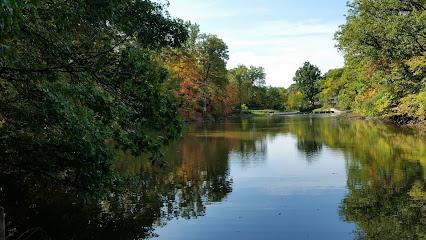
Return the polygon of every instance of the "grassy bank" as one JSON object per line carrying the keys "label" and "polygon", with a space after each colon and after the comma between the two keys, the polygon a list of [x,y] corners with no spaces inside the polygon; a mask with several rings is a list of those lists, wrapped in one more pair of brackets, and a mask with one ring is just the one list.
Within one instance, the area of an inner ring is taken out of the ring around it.
{"label": "grassy bank", "polygon": [[248,110],[247,113],[249,113],[253,115],[254,116],[266,116],[272,113],[280,112],[276,110],[264,109],[262,110]]}

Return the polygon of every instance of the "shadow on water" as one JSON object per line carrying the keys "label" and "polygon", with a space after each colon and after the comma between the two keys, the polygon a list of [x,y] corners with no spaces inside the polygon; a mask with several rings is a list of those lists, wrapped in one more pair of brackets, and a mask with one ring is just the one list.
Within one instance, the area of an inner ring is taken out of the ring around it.
{"label": "shadow on water", "polygon": [[268,151],[268,143],[280,136],[294,136],[297,140],[296,149],[305,156],[307,163],[316,162],[318,156],[325,148],[340,151],[345,155],[347,178],[347,193],[338,207],[343,221],[355,223],[357,228],[353,238],[364,239],[426,239],[426,195],[425,191],[426,153],[426,136],[410,130],[401,130],[391,126],[363,121],[347,120],[331,117],[309,117],[260,118],[200,126],[192,125],[186,129],[184,137],[166,150],[166,167],[153,166],[149,161],[122,153],[114,166],[116,177],[112,179],[113,187],[104,193],[91,196],[75,190],[50,186],[48,182],[30,182],[18,180],[7,174],[0,174],[0,200],[7,213],[7,239],[82,239],[141,239],[151,236],[155,227],[164,225],[173,218],[196,219],[208,214],[207,205],[224,201],[233,192],[233,183],[230,166],[230,156],[236,155],[240,165],[262,164]]}

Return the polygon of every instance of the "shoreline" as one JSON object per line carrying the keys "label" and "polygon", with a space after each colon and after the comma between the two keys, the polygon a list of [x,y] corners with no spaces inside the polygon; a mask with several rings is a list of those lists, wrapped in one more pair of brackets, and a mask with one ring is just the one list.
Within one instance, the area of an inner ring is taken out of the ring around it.
{"label": "shoreline", "polygon": [[331,114],[335,116],[335,117],[354,120],[359,120],[370,121],[392,125],[396,127],[405,128],[415,129],[420,130],[426,132],[426,120],[419,120],[397,121],[390,118],[376,117],[370,117],[355,113],[351,111],[343,111],[333,108],[328,111],[314,112],[309,113],[301,112],[279,112],[277,111],[273,113],[271,112],[266,112],[263,114],[257,114],[244,112],[242,113],[232,113],[222,116],[214,116],[200,117],[192,119],[182,119],[183,124],[186,125],[193,123],[198,124],[203,124],[220,123],[227,120],[243,119],[247,119],[255,117],[282,117],[287,116],[310,115],[318,115]]}
{"label": "shoreline", "polygon": [[398,121],[400,122],[390,119],[391,118],[371,117],[365,116],[351,112],[345,112],[347,113],[342,113],[337,115],[338,117],[347,119],[356,120],[372,121],[374,122],[392,125],[396,127],[414,129],[420,130],[426,132],[426,120],[412,120],[404,122]]}
{"label": "shoreline", "polygon": [[255,117],[277,117],[311,115],[323,115],[328,114],[333,115],[338,118],[354,120],[358,120],[371,121],[379,123],[387,124],[392,125],[396,127],[414,129],[421,130],[422,132],[426,132],[426,120],[419,120],[415,121],[413,120],[405,122],[400,121],[396,121],[389,118],[373,117],[364,116],[359,114],[354,113],[350,111],[345,111],[335,110],[330,112],[318,113],[289,112],[285,114],[267,114],[261,115],[250,113],[234,113],[224,116],[217,117],[211,116],[205,118],[189,119],[183,119],[183,124],[187,125],[195,123],[196,124],[204,124],[219,123],[227,120],[238,119],[247,119]]}

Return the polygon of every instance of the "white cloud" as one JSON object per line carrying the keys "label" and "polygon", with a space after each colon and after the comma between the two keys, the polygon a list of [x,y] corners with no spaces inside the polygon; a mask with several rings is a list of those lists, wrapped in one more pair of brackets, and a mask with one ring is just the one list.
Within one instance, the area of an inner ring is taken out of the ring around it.
{"label": "white cloud", "polygon": [[261,6],[255,7],[249,7],[241,6],[238,8],[234,8],[228,7],[224,9],[223,2],[215,0],[205,1],[201,2],[200,0],[176,0],[170,3],[170,11],[175,16],[179,17],[183,19],[188,19],[195,22],[198,22],[223,18],[241,17],[246,16],[264,14],[269,13],[269,8]]}
{"label": "white cloud", "polygon": [[316,64],[324,72],[332,68],[343,66],[343,58],[334,47],[335,43],[333,39],[334,32],[337,31],[339,23],[323,21],[319,19],[309,19],[302,21],[290,21],[281,17],[272,16],[266,17],[259,17],[268,15],[269,9],[259,5],[241,6],[237,9],[224,10],[219,0],[204,1],[196,0],[176,0],[171,3],[170,11],[172,15],[199,23],[202,31],[218,35],[227,43],[230,51],[230,59],[228,63],[228,69],[240,64],[261,66],[265,68],[267,76],[267,85],[288,87],[291,83],[295,71],[306,61]]}
{"label": "white cloud", "polygon": [[[311,23],[313,22],[301,23],[276,22],[268,27],[263,24],[248,31],[252,32],[246,34],[252,38],[243,39],[236,37],[223,37],[229,46],[230,52],[230,60],[227,66],[231,68],[240,64],[264,66],[267,74],[267,84],[274,86],[283,86],[287,87],[292,83],[292,79],[295,72],[306,60],[319,66],[322,71],[325,72],[332,68],[343,66],[343,58],[334,46],[335,44],[333,37],[334,33],[337,29],[337,25],[329,24]],[[244,32],[237,35],[244,36]]]}
{"label": "white cloud", "polygon": [[282,20],[270,21],[266,21],[262,23],[262,32],[272,36],[297,36],[310,35],[333,34],[337,29],[337,25],[330,23],[323,23],[318,20],[310,19],[311,20],[306,20],[302,22],[291,22]]}

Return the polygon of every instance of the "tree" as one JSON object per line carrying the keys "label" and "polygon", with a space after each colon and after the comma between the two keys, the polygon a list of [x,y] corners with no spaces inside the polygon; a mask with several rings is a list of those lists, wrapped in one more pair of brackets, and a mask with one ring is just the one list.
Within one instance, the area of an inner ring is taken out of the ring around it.
{"label": "tree", "polygon": [[308,104],[303,94],[298,88],[296,85],[297,84],[292,84],[288,89],[288,95],[286,103],[286,109],[289,110],[298,110],[303,111],[307,109],[307,106]]}
{"label": "tree", "polygon": [[179,109],[186,119],[197,119],[201,115],[206,118],[208,114],[215,115],[224,115],[231,111],[226,104],[229,93],[228,72],[226,68],[226,62],[228,58],[228,50],[225,43],[215,35],[200,34],[198,25],[187,23],[189,27],[189,38],[179,49],[168,49],[162,55],[162,60],[172,74],[169,77],[170,85],[175,86],[175,93],[179,99]]}
{"label": "tree", "polygon": [[285,89],[283,89],[272,87],[268,87],[266,90],[266,96],[265,103],[265,107],[268,109],[280,110],[283,109],[285,93]]}
{"label": "tree", "polygon": [[397,121],[406,121],[412,119],[424,119],[424,114],[420,110],[419,115],[413,112],[407,113],[407,109],[420,107],[416,100],[411,107],[405,99],[422,99],[422,96],[416,96],[425,91],[425,85],[426,73],[422,59],[426,51],[426,2],[419,0],[400,1],[396,0],[377,0],[373,1],[355,0],[349,6],[349,11],[346,22],[335,35],[339,43],[339,48],[345,55],[347,77],[349,81],[341,91],[347,98],[343,98],[355,112],[365,115],[389,117]]}
{"label": "tree", "polygon": [[166,66],[170,73],[167,82],[171,89],[173,89],[177,98],[179,110],[183,118],[187,120],[196,119],[198,114],[202,112],[200,104],[203,99],[203,95],[201,79],[201,72],[198,64],[197,43],[199,41],[200,33],[199,26],[195,24],[187,23],[189,30],[189,38],[180,48],[169,48],[164,50],[162,54],[162,63]]}
{"label": "tree", "polygon": [[239,65],[238,67],[230,70],[230,73],[237,83],[238,87],[240,103],[239,106],[240,111],[243,104],[248,104],[258,102],[253,105],[259,105],[262,100],[258,98],[262,93],[265,83],[265,79],[266,75],[263,67],[258,67],[252,66],[248,67],[244,65]]}
{"label": "tree", "polygon": [[248,78],[247,73],[248,75],[248,70],[246,66],[242,65],[237,66],[239,67],[230,70],[231,77],[234,79],[238,87],[239,104],[238,108],[241,112],[242,110],[242,108],[241,107],[245,101],[243,101],[243,84]]}
{"label": "tree", "polygon": [[21,1],[0,1],[0,26],[0,45],[2,49],[0,56],[0,146],[0,171],[16,181],[17,186],[23,182],[41,186],[65,186],[71,189],[81,189],[98,193],[111,184],[111,164],[117,156],[116,148],[128,151],[135,155],[148,154],[154,161],[160,157],[161,147],[178,136],[181,126],[174,97],[164,85],[168,72],[157,60],[157,55],[163,47],[179,47],[187,38],[187,27],[179,20],[170,18],[162,5],[146,0],[127,1],[123,0],[111,1],[28,1]]}
{"label": "tree", "polygon": [[241,111],[240,99],[238,85],[237,83],[229,73],[228,72],[228,76],[229,82],[226,89],[226,97],[224,107],[225,105],[224,113],[226,114],[231,113],[237,111]]}
{"label": "tree", "polygon": [[[227,75],[226,62],[229,58],[227,45],[223,41],[214,35],[202,35],[199,43],[198,44],[199,63],[201,71],[201,81],[203,85],[203,113],[205,117],[207,113],[208,101],[213,95],[210,94],[210,91],[215,91],[223,89],[227,82]],[[210,90],[208,86],[213,84],[214,88]]]}
{"label": "tree", "polygon": [[259,87],[264,87],[265,85],[265,80],[266,76],[265,69],[262,67],[250,66],[250,67],[247,72],[247,78],[251,83],[253,85]]}
{"label": "tree", "polygon": [[332,69],[327,72],[321,82],[320,85],[321,93],[320,91],[319,98],[323,106],[336,107],[338,95],[346,83],[346,81],[344,81],[344,68],[340,68],[336,69]]}
{"label": "tree", "polygon": [[311,105],[311,107],[314,107],[317,100],[317,95],[320,91],[319,90],[319,82],[321,79],[321,73],[318,67],[308,62],[305,62],[303,66],[297,70],[293,79],[296,82],[297,86],[304,95]]}

